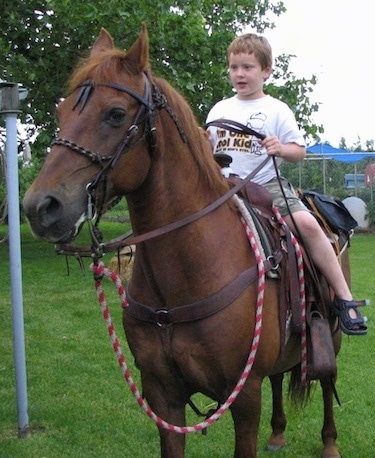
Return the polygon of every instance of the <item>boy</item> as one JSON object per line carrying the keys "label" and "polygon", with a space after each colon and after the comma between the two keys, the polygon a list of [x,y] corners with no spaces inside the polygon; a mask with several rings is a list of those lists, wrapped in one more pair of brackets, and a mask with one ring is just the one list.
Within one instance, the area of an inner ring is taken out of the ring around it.
{"label": "boy", "polygon": [[[263,88],[264,83],[272,73],[272,50],[266,38],[253,34],[245,34],[234,39],[228,48],[227,53],[230,80],[236,93],[233,97],[219,101],[208,114],[207,123],[224,118],[241,123],[266,136],[262,141],[253,136],[231,132],[217,127],[209,127],[208,132],[214,153],[225,153],[232,157],[231,171],[243,179],[263,161],[267,155],[275,156],[278,167],[282,161],[297,162],[303,160],[306,153],[304,140],[298,128],[294,115],[286,104],[264,93]],[[294,221],[315,264],[324,276],[334,291],[333,312],[341,318],[341,328],[346,334],[359,335],[367,334],[366,322],[357,307],[365,303],[354,301],[335,254],[327,238],[315,218],[307,209],[296,195],[291,185],[283,178],[282,184],[288,200],[290,212],[293,213],[293,221],[290,215],[277,179],[272,160],[268,162],[252,180],[266,187],[272,194],[274,203],[290,228],[295,233]]]}

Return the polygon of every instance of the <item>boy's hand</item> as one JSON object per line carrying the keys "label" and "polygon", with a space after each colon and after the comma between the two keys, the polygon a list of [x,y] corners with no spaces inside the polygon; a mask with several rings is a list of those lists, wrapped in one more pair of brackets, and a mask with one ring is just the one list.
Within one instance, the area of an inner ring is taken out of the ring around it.
{"label": "boy's hand", "polygon": [[261,143],[261,144],[266,150],[268,155],[274,155],[272,156],[282,157],[282,154],[283,146],[277,136],[272,136],[264,139]]}

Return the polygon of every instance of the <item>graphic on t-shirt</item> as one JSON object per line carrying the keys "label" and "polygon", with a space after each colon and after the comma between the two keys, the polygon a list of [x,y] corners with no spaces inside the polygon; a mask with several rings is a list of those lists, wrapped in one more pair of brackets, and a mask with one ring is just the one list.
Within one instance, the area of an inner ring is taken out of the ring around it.
{"label": "graphic on t-shirt", "polygon": [[[261,134],[264,134],[264,128],[266,123],[267,115],[261,112],[259,112],[251,115],[249,119],[246,124],[249,127]],[[258,155],[262,155],[262,148],[260,142],[260,141],[257,137],[253,137],[254,139],[252,147],[251,153]]]}
{"label": "graphic on t-shirt", "polygon": [[[228,131],[229,130],[217,128],[217,133],[218,139],[215,150],[215,153],[229,153],[232,151],[254,154],[258,156],[264,154],[264,149],[261,145],[261,141],[256,137],[251,135]],[[246,122],[246,126],[249,127],[257,132],[264,134],[264,129],[266,124],[267,116],[261,112],[251,114]]]}

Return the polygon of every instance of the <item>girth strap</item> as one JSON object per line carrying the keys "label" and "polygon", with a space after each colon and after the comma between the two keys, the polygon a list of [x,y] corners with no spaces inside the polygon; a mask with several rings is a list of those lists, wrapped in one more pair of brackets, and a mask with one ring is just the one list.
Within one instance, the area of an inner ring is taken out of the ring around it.
{"label": "girth strap", "polygon": [[[241,274],[228,284],[208,298],[194,303],[181,306],[170,309],[156,309],[138,302],[131,297],[127,290],[127,299],[129,306],[123,310],[136,319],[157,324],[163,327],[173,323],[178,323],[195,321],[206,318],[222,310],[234,301],[257,277],[257,266],[253,266],[241,273]],[[272,262],[268,260],[264,261],[265,272],[275,267],[281,261],[282,255],[281,251],[274,254]]]}

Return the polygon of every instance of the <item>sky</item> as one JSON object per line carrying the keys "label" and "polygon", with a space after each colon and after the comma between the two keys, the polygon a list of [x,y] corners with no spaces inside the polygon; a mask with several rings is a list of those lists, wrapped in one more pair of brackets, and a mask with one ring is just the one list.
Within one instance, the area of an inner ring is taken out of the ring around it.
{"label": "sky", "polygon": [[264,34],[270,42],[275,56],[285,53],[296,55],[290,68],[297,77],[310,77],[314,73],[319,80],[311,96],[311,101],[320,103],[319,111],[314,116],[314,122],[324,125],[325,133],[321,135],[322,140],[328,142],[337,148],[342,137],[349,148],[360,141],[364,149],[367,140],[375,140],[375,3],[367,0],[283,0],[287,11],[280,16],[274,18],[276,29],[266,30]]}

